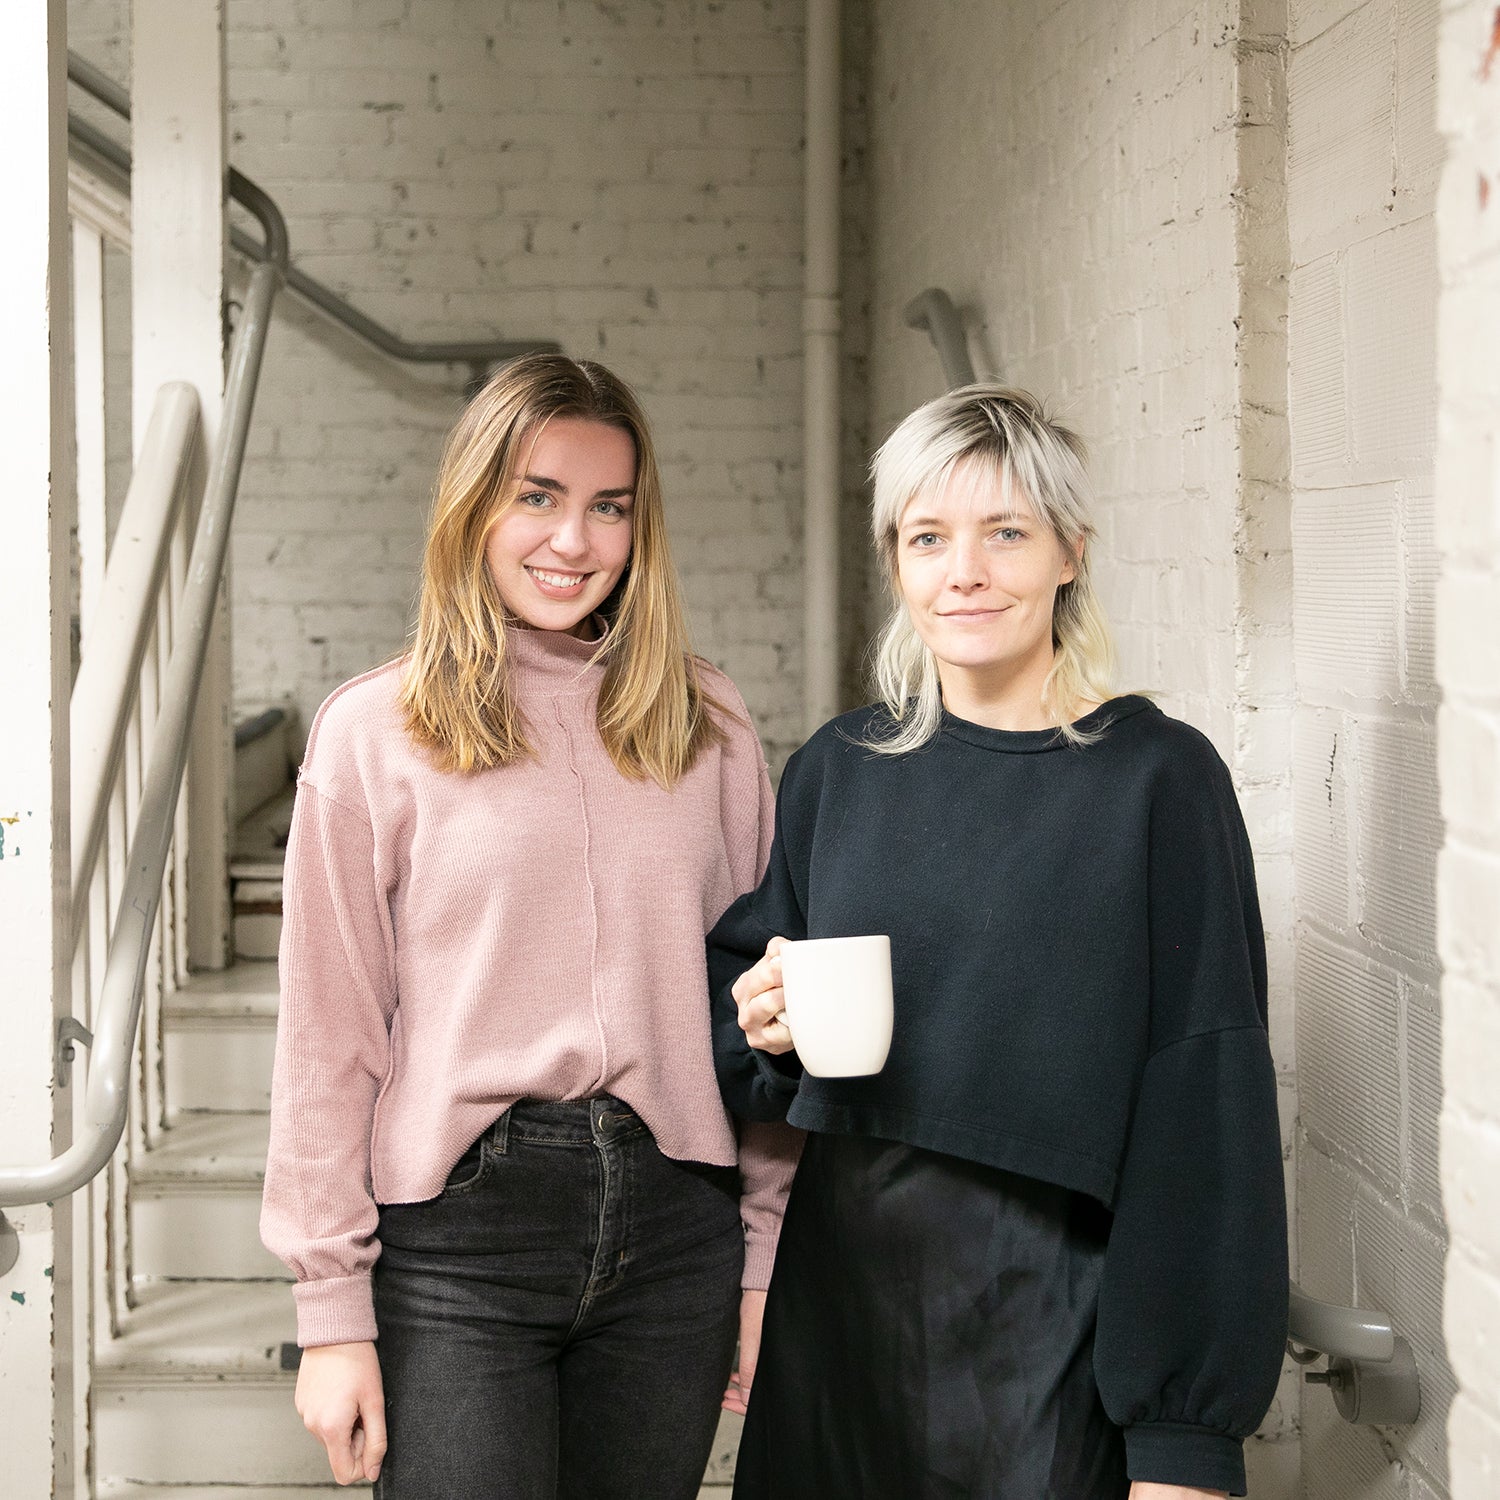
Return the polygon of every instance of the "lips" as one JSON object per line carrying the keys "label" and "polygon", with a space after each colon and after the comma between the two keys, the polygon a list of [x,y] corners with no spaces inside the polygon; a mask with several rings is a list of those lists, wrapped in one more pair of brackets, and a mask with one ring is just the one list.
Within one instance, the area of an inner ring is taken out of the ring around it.
{"label": "lips", "polygon": [[570,599],[576,597],[584,588],[591,574],[546,570],[525,566],[526,572],[540,592],[547,597],[557,599]]}

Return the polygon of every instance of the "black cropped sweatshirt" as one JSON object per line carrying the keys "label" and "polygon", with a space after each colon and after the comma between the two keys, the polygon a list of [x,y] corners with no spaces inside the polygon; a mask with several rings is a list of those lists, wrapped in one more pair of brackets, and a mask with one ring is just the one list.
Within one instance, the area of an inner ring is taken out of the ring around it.
{"label": "black cropped sweatshirt", "polygon": [[[891,1139],[1021,1173],[1093,1196],[1113,1211],[1096,1331],[1095,1374],[1107,1413],[1124,1431],[1131,1479],[1244,1492],[1242,1440],[1260,1424],[1276,1389],[1287,1320],[1286,1220],[1275,1080],[1267,1038],[1265,959],[1251,851],[1227,770],[1208,740],[1141,697],[1112,699],[1080,723],[1102,737],[1079,748],[1052,731],[1000,732],[945,715],[940,733],[922,750],[889,757],[859,744],[885,722],[881,709],[863,709],[828,723],[789,761],[779,789],[774,846],[762,884],[730,907],[708,938],[716,1063],[726,1102],[742,1117]],[[896,1009],[891,1055],[879,1076],[843,1080],[803,1076],[793,1053],[777,1059],[747,1047],[728,988],[777,934],[794,939],[889,933]]]}

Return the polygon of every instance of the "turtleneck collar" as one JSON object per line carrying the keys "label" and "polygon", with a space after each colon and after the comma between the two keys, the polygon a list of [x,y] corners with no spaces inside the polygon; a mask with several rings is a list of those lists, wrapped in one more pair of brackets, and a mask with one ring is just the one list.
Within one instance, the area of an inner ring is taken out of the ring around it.
{"label": "turtleneck collar", "polygon": [[594,616],[594,622],[600,633],[598,640],[584,641],[566,632],[535,629],[511,624],[506,628],[506,645],[517,676],[517,684],[523,693],[528,690],[554,694],[597,691],[604,672],[603,663],[594,659],[601,647],[607,626],[602,617]]}

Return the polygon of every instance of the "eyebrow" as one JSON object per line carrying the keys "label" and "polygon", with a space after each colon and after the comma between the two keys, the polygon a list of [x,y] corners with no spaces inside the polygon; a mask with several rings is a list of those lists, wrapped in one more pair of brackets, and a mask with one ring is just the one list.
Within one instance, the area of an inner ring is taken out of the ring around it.
{"label": "eyebrow", "polygon": [[[982,518],[980,525],[1004,524],[1010,525],[1027,524],[1034,524],[1034,519],[1026,515],[1011,512],[1009,513],[993,513]],[[920,517],[903,523],[901,530],[920,529],[941,529],[945,523],[937,518],[931,517]]]}
{"label": "eyebrow", "polygon": [[[568,494],[568,488],[558,480],[539,475],[527,474],[522,482],[565,496]],[[594,494],[593,499],[615,499],[632,497],[634,493],[634,486],[599,490]]]}

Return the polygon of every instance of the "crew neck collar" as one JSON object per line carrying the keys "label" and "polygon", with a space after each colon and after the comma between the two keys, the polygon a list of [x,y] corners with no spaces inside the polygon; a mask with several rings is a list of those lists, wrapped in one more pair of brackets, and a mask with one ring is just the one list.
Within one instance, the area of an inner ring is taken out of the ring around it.
{"label": "crew neck collar", "polygon": [[[941,731],[957,739],[986,749],[1008,753],[1036,753],[1071,748],[1071,742],[1056,728],[1020,731],[995,729],[959,718],[944,708],[941,721]],[[1076,727],[1086,733],[1097,733],[1124,719],[1154,707],[1147,698],[1131,694],[1112,698],[1075,722]]]}

